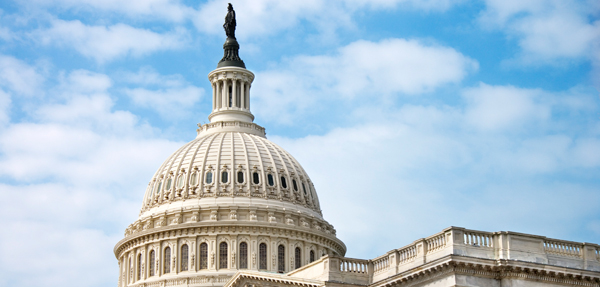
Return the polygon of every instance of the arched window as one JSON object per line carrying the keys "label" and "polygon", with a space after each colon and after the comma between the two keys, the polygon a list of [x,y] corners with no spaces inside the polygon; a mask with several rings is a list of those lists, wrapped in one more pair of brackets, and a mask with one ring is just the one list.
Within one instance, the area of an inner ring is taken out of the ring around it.
{"label": "arched window", "polygon": [[259,246],[259,269],[262,270],[266,270],[267,268],[267,246],[265,243],[261,243]]}
{"label": "arched window", "polygon": [[247,243],[245,242],[241,242],[239,246],[239,268],[242,269],[247,269],[248,267],[248,250]]}
{"label": "arched window", "polygon": [[244,173],[242,171],[238,171],[237,176],[237,182],[241,184],[244,183]]}
{"label": "arched window", "polygon": [[295,250],[295,266],[294,268],[296,269],[301,267],[301,249],[298,247],[296,247]]}
{"label": "arched window", "polygon": [[285,270],[285,248],[283,245],[279,245],[278,248],[278,270],[277,268],[278,273],[283,273]]}
{"label": "arched window", "polygon": [[209,170],[206,174],[205,183],[207,184],[211,184],[213,180],[213,173],[210,171]]}
{"label": "arched window", "polygon": [[222,269],[227,269],[228,267],[227,261],[228,259],[228,252],[227,247],[228,247],[226,242],[221,242],[219,246],[219,268]]}
{"label": "arched window", "polygon": [[287,188],[287,184],[286,179],[284,176],[281,176],[281,187],[283,188]]}
{"label": "arched window", "polygon": [[192,186],[196,186],[197,184],[197,179],[198,177],[197,172],[193,172],[191,175],[190,180],[190,185]]}
{"label": "arched window", "polygon": [[155,256],[155,252],[153,249],[150,253],[150,264],[149,266],[150,276],[154,276],[155,274],[155,260],[156,260]]}
{"label": "arched window", "polygon": [[208,265],[208,252],[207,243],[201,243],[200,246],[200,269],[207,269]]}
{"label": "arched window", "polygon": [[187,271],[188,269],[188,258],[189,254],[188,249],[189,249],[187,244],[184,244],[181,248],[181,263],[180,270],[183,271]]}
{"label": "arched window", "polygon": [[140,254],[138,255],[137,266],[137,280],[141,280],[142,278],[142,271],[141,273],[142,265],[142,254]]}
{"label": "arched window", "polygon": [[162,181],[160,181],[157,186],[156,190],[155,194],[156,192],[156,195],[159,195],[162,187]]}
{"label": "arched window", "polygon": [[267,177],[268,185],[270,186],[274,186],[274,179],[272,174],[268,174]]}
{"label": "arched window", "polygon": [[255,184],[259,184],[260,182],[260,178],[258,172],[254,172],[253,175],[253,183]]}
{"label": "arched window", "polygon": [[308,261],[313,262],[315,261],[315,253],[312,249],[310,252],[310,260]]}
{"label": "arched window", "polygon": [[304,183],[300,183],[302,184],[302,188],[305,195],[306,197],[307,195],[306,189]]}
{"label": "arched window", "polygon": [[295,179],[293,179],[292,182],[294,191],[298,191],[298,188],[297,183]]}
{"label": "arched window", "polygon": [[169,177],[166,184],[166,189],[167,191],[171,189],[172,179],[173,178]]}
{"label": "arched window", "polygon": [[221,174],[221,182],[224,183],[228,183],[228,173],[227,171],[223,171]]}
{"label": "arched window", "polygon": [[183,187],[185,178],[185,174],[180,174],[178,178],[177,184],[177,188],[180,189]]}
{"label": "arched window", "polygon": [[168,247],[164,249],[164,251],[163,274],[171,273],[170,272],[170,267],[171,255],[171,251],[170,247]]}

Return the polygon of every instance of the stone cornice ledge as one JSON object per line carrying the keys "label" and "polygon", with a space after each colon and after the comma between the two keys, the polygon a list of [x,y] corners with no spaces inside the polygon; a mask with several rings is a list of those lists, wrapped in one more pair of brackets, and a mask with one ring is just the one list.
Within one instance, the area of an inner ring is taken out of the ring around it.
{"label": "stone cornice ledge", "polygon": [[307,287],[319,287],[324,285],[324,282],[316,280],[295,278],[282,274],[269,273],[252,271],[238,271],[223,287],[236,286],[237,283],[244,280],[249,280],[266,281],[277,284],[282,284],[298,286]]}
{"label": "stone cornice ledge", "polygon": [[520,279],[525,280],[577,286],[585,286],[596,287],[600,286],[600,277],[596,272],[573,268],[562,267],[523,261],[501,259],[497,260],[493,259],[486,259],[456,255],[448,255],[436,260],[377,282],[370,284],[369,287],[382,287],[411,286],[434,280],[448,274],[465,275],[497,279]]}

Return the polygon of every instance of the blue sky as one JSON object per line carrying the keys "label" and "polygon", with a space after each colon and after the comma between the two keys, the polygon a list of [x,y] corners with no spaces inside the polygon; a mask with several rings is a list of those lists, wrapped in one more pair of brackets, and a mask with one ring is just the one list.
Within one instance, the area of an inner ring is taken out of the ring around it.
{"label": "blue sky", "polygon": [[[241,57],[256,76],[250,96],[256,123],[266,127],[268,138],[291,152],[303,165],[315,183],[325,218],[335,226],[351,257],[372,258],[453,225],[485,231],[509,230],[575,241],[600,243],[600,5],[598,1],[518,0],[399,0],[291,1],[257,0],[232,2],[236,10]],[[227,1],[99,0],[11,0],[0,3],[0,213],[5,220],[0,241],[0,286],[114,286],[117,281],[117,263],[111,250],[127,226],[137,218],[145,187],[157,167],[172,151],[195,137],[196,124],[208,121],[211,91],[207,75],[222,57],[223,23]]]}

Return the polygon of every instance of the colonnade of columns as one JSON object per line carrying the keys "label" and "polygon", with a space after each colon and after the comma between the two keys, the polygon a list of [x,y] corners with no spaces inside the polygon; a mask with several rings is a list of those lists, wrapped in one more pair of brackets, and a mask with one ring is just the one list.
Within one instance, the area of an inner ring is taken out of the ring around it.
{"label": "colonnade of columns", "polygon": [[213,100],[213,112],[216,111],[234,109],[243,110],[249,112],[250,108],[249,93],[250,91],[251,81],[248,81],[248,77],[237,77],[237,73],[227,73],[227,76],[223,77],[216,77],[212,80]]}

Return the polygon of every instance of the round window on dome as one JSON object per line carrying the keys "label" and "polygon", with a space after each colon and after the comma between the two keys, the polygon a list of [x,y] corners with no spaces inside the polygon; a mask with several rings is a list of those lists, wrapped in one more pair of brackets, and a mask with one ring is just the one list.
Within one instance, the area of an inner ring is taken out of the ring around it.
{"label": "round window on dome", "polygon": [[228,183],[228,173],[227,171],[223,171],[221,174],[221,182],[224,183]]}
{"label": "round window on dome", "polygon": [[297,183],[295,179],[293,179],[292,182],[294,191],[298,191],[298,188]]}
{"label": "round window on dome", "polygon": [[274,179],[272,174],[268,174],[267,177],[268,185],[270,186],[274,186]]}
{"label": "round window on dome", "polygon": [[259,172],[253,172],[253,183],[255,184],[259,184],[260,182],[260,177],[258,173]]}
{"label": "round window on dome", "polygon": [[244,183],[244,173],[242,171],[238,171],[237,176],[237,182],[241,184]]}
{"label": "round window on dome", "polygon": [[281,176],[281,184],[282,188],[286,188],[288,187],[287,184],[286,178],[283,176]]}
{"label": "round window on dome", "polygon": [[205,180],[206,184],[211,184],[213,181],[213,175],[212,171],[208,171],[206,174],[206,176]]}

